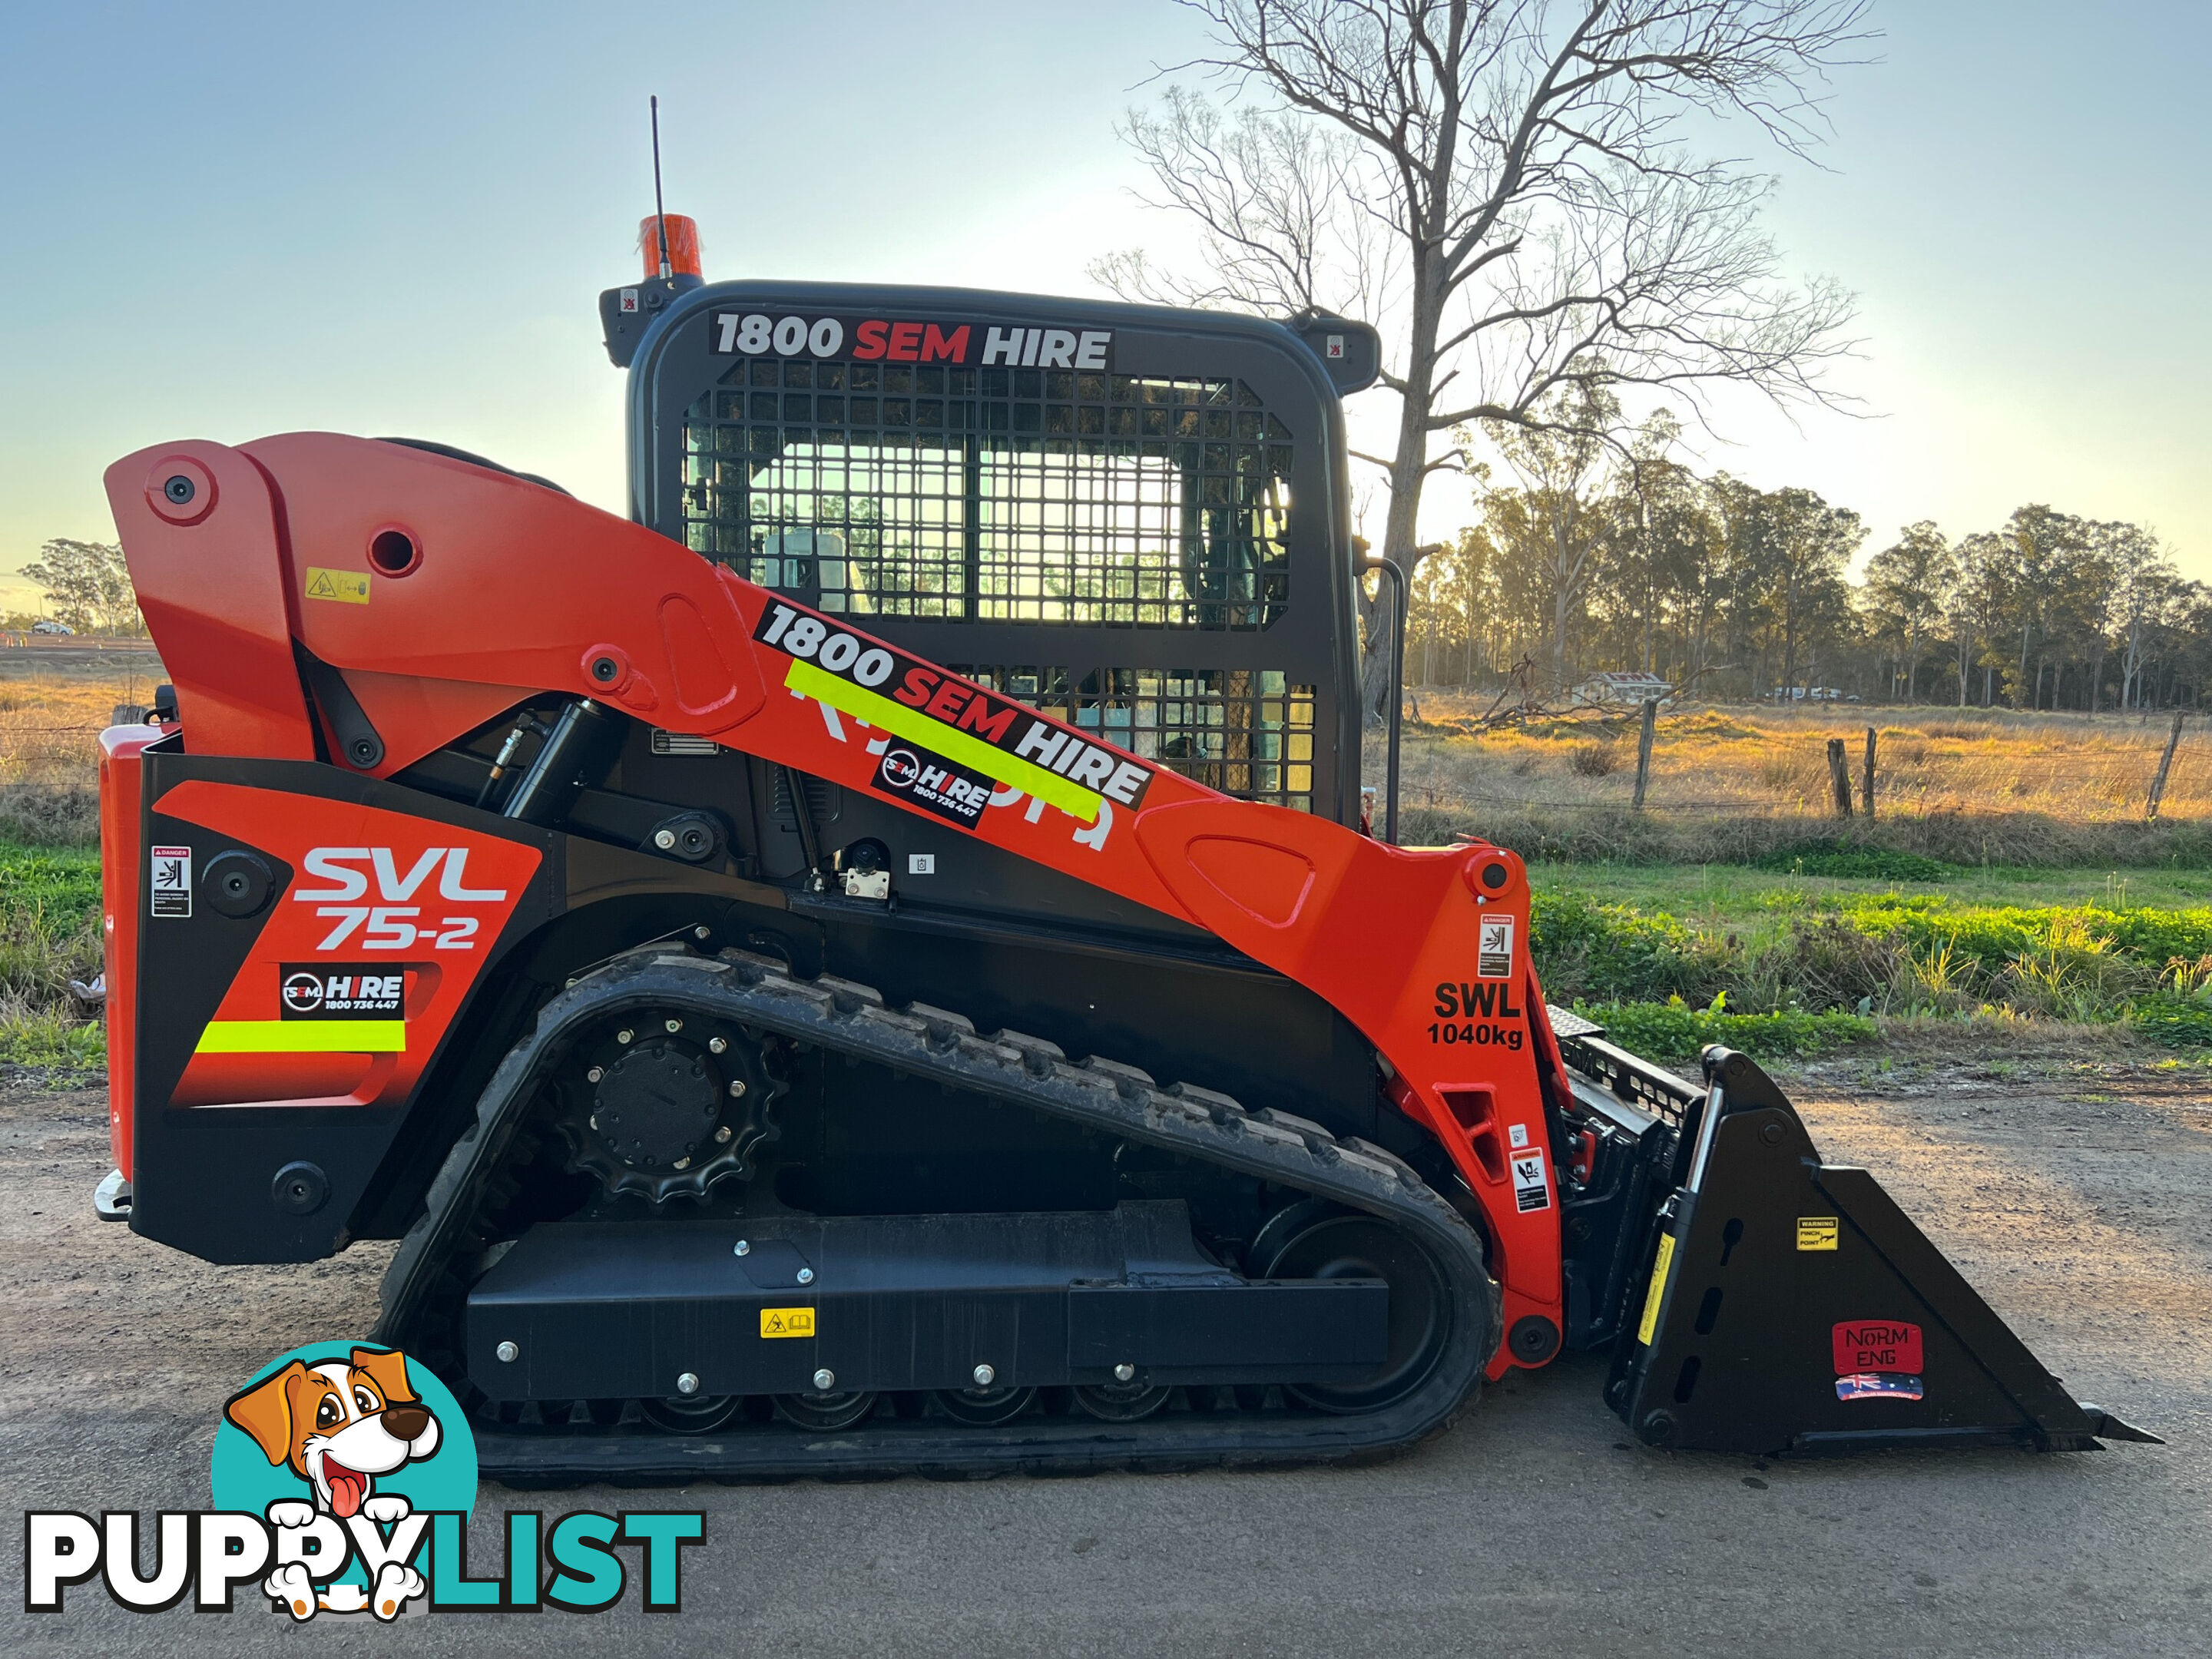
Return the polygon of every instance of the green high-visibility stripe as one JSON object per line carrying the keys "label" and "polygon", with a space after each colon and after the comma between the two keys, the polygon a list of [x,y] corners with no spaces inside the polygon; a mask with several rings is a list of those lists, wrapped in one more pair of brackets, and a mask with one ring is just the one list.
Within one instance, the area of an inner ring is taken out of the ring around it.
{"label": "green high-visibility stripe", "polygon": [[406,1048],[406,1022],[403,1019],[326,1020],[213,1021],[204,1030],[196,1047],[196,1053],[210,1054],[400,1053]]}
{"label": "green high-visibility stripe", "polygon": [[1097,793],[896,702],[799,659],[792,659],[785,683],[787,688],[838,708],[878,728],[925,745],[951,760],[1005,784],[1015,787],[1087,823],[1096,822],[1102,799]]}

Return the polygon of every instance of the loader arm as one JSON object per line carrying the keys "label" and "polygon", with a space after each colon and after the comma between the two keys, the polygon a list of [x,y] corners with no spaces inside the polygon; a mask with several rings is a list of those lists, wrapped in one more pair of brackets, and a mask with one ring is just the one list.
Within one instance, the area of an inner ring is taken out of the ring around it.
{"label": "loader arm", "polygon": [[[852,624],[750,583],[657,534],[535,483],[409,447],[329,434],[291,434],[231,448],[202,441],[154,447],[115,463],[106,480],[142,608],[177,687],[178,708],[193,753],[330,757],[343,769],[386,779],[532,694],[566,694],[881,798],[1207,932],[1309,988],[1341,1012],[1376,1048],[1390,1100],[1440,1143],[1481,1209],[1509,1333],[1492,1370],[1550,1358],[1562,1321],[1559,1184],[1540,1069],[1559,1063],[1528,953],[1528,887],[1520,857],[1486,843],[1410,851],[1304,813],[1229,797],[880,641]],[[289,663],[295,651],[325,675],[312,708]]]}

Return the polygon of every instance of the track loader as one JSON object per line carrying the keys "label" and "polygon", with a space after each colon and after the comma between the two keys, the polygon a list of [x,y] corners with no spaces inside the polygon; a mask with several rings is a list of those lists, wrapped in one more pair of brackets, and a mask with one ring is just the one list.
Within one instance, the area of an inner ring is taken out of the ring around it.
{"label": "track loader", "polygon": [[672,260],[601,296],[609,353],[629,373],[629,516],[434,442],[313,434],[151,446],[106,476],[137,596],[173,682],[149,717],[100,739],[113,1173],[95,1202],[144,1237],[218,1263],[312,1261],[365,1239],[397,1239],[377,1334],[435,1369],[471,1407],[484,1473],[514,1484],[1306,1462],[1399,1449],[1440,1429],[1504,1371],[1608,1351],[1607,1401],[1649,1444],[1767,1453],[1994,1443],[2055,1450],[2146,1436],[2068,1395],[1864,1172],[1824,1163],[1789,1101],[1748,1058],[1715,1049],[1692,1085],[1546,1002],[1531,962],[1528,871],[1505,847],[1400,848],[1363,822],[1356,586],[1341,400],[1377,376],[1376,333],[1323,313],[1282,320],[994,293],[702,279],[680,220]]}

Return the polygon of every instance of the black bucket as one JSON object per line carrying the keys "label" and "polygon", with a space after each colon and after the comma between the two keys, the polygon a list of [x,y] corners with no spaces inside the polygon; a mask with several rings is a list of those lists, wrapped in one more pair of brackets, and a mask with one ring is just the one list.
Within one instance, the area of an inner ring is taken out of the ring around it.
{"label": "black bucket", "polygon": [[2038,1450],[2097,1449],[2100,1437],[2163,1443],[2096,1407],[2076,1402],[1864,1170],[1824,1164],[1790,1100],[1748,1057],[1717,1046],[1705,1052],[1707,1092],[1682,1124],[1674,1190],[1662,1204],[1646,1255],[1649,1290],[1619,1337],[1606,1397],[1640,1439],[1655,1446],[1773,1455],[2006,1443]]}

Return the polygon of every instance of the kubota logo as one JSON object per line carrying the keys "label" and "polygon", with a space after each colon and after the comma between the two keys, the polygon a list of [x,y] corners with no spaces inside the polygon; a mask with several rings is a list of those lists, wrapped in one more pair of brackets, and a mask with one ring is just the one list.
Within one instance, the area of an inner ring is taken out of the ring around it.
{"label": "kubota logo", "polygon": [[[436,877],[435,896],[449,903],[477,905],[507,902],[507,888],[470,888],[466,877],[467,848],[434,846],[423,850],[403,874],[393,849],[387,847],[318,847],[302,858],[303,872],[332,885],[300,887],[291,895],[295,902],[317,903],[317,915],[332,919],[336,925],[315,947],[319,951],[340,949],[358,933],[358,949],[404,951],[419,945],[442,950],[473,950],[481,927],[481,916],[466,913],[422,920],[422,906],[408,903]],[[368,896],[372,875],[381,905],[353,903]]]}

